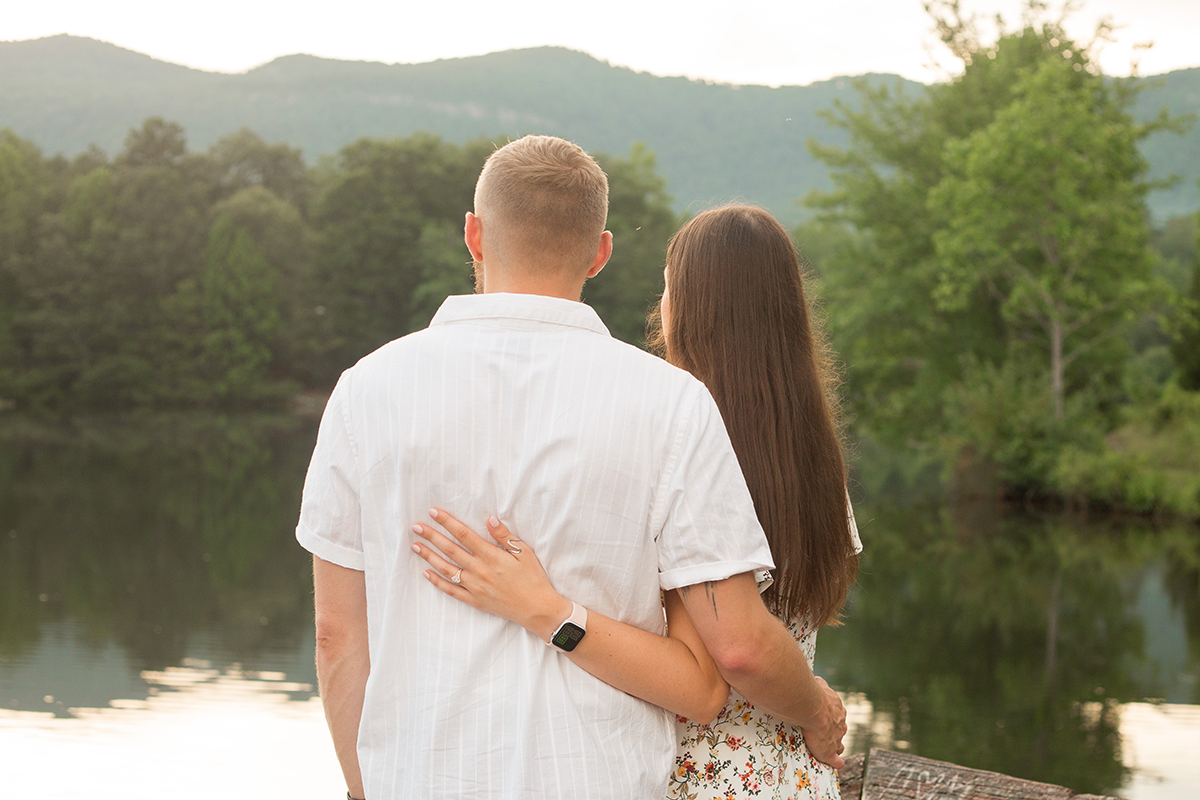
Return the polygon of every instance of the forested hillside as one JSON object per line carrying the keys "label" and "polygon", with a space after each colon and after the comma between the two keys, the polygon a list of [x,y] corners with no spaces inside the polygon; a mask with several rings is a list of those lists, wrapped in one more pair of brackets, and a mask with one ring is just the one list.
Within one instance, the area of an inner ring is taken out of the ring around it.
{"label": "forested hillside", "polygon": [[[567,136],[590,150],[624,153],[638,140],[655,152],[677,210],[700,208],[717,201],[743,197],[764,204],[786,222],[797,222],[805,212],[793,202],[814,189],[830,189],[827,169],[812,158],[804,144],[810,137],[827,144],[846,145],[846,135],[817,116],[839,99],[855,104],[854,80],[840,79],[799,87],[728,86],[640,73],[561,48],[539,48],[411,65],[340,61],[297,55],[280,58],[244,74],[230,75],[193,70],[89,39],[61,36],[0,44],[0,125],[37,144],[47,154],[77,155],[93,143],[108,153],[118,152],[128,130],[152,115],[180,122],[193,145],[202,148],[245,126],[269,141],[283,141],[299,148],[310,162],[362,136],[390,138],[427,130],[455,143],[534,132]],[[1148,202],[1159,219],[1197,208],[1196,178],[1200,175],[1200,130],[1184,136],[1161,135],[1144,143],[1153,178],[1176,172],[1186,180],[1173,189],[1154,193]],[[1161,83],[1152,82],[1138,102],[1138,114],[1151,117],[1167,104],[1175,114],[1200,110],[1200,69],[1173,72]],[[873,75],[862,78],[873,85],[902,83],[916,97],[925,88],[894,76]]]}

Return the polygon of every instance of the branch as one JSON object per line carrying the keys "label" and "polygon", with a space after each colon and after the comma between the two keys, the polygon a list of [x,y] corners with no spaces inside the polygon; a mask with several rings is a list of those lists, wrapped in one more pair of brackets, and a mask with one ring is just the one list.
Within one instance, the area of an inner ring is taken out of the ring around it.
{"label": "branch", "polygon": [[1083,313],[1070,325],[1064,331],[1064,335],[1068,335],[1077,331],[1097,316],[1107,311],[1120,306],[1124,304],[1123,300],[1114,300],[1091,309]]}
{"label": "branch", "polygon": [[1108,328],[1103,330],[1096,335],[1086,341],[1068,355],[1064,355],[1063,360],[1063,368],[1068,367],[1079,356],[1085,353],[1101,341],[1117,333],[1115,328]]}
{"label": "branch", "polygon": [[[1046,308],[1050,313],[1058,310],[1054,297],[1045,289],[1031,272],[1023,265],[1019,262],[1011,258],[1006,260],[1009,266],[1027,280],[1031,285],[1035,287],[1042,298]],[[1047,318],[1051,318],[1049,313]]]}

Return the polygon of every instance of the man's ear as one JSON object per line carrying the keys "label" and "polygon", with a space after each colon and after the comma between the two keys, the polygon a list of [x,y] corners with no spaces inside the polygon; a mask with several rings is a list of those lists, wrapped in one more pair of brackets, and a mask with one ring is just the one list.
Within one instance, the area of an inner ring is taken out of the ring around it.
{"label": "man's ear", "polygon": [[593,262],[587,273],[587,278],[593,278],[602,270],[611,256],[613,247],[613,240],[611,232],[606,230],[602,233],[597,253]]}
{"label": "man's ear", "polygon": [[483,262],[482,238],[483,232],[482,221],[475,215],[471,212],[467,212],[465,217],[464,234],[464,240],[475,262]]}

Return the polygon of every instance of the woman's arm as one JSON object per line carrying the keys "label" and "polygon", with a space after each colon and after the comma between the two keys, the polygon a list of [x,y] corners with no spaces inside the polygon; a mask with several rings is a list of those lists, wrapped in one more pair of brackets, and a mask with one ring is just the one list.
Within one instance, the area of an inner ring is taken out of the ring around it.
{"label": "woman's arm", "polygon": [[[563,654],[583,669],[620,690],[702,724],[711,721],[725,705],[729,691],[675,590],[664,594],[669,636],[664,637],[612,619],[589,608],[586,635],[573,651]],[[413,544],[413,549],[432,566],[424,574],[439,590],[478,609],[510,619],[547,642],[571,612],[572,602],[553,589],[545,572],[529,544],[516,539],[494,515],[486,524],[498,547],[475,534],[470,528],[440,509],[431,509],[431,514],[452,536],[447,537],[431,525],[414,524],[414,532],[430,544]]]}

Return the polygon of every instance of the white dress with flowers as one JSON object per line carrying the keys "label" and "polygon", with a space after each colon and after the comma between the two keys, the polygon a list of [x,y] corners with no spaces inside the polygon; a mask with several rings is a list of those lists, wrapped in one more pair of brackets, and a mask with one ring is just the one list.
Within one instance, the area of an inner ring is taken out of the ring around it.
{"label": "white dress with flowers", "polygon": [[[667,793],[668,800],[736,800],[740,798],[761,798],[773,800],[841,800],[836,770],[811,756],[799,729],[777,720],[731,690],[729,701],[710,725],[699,725],[677,716],[677,754]],[[787,628],[806,657],[811,669],[814,661],[818,627],[805,619],[796,619]],[[863,549],[852,510],[850,512],[850,531],[855,554]],[[769,572],[763,570],[755,574],[760,593],[774,582]]]}
{"label": "white dress with flowers", "polygon": [[[799,729],[782,722],[759,710],[732,690],[729,701],[710,725],[698,725],[682,717],[677,718],[678,746],[675,767],[670,778],[667,795],[672,800],[710,800],[738,798],[769,798],[773,800],[840,800],[836,770],[814,759],[809,753]],[[817,627],[798,619],[788,627],[812,666],[815,653]]]}

